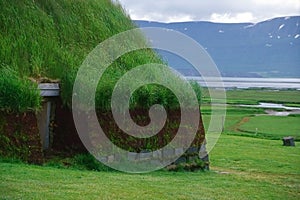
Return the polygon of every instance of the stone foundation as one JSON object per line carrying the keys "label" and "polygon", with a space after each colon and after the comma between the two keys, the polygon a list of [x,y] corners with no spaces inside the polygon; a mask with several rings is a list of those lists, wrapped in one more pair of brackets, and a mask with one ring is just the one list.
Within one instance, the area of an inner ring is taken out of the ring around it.
{"label": "stone foundation", "polygon": [[[174,170],[183,169],[188,171],[203,170],[209,170],[209,158],[205,148],[205,143],[200,148],[196,147],[192,147],[188,148],[184,153],[184,148],[173,148],[161,150],[153,151],[144,150],[139,154],[128,152],[127,157],[123,159],[136,163],[139,162],[151,161],[151,162],[163,164],[172,160],[173,160],[179,156],[181,156],[165,168],[169,170]],[[121,156],[118,154],[111,154],[113,155],[104,156],[99,159],[103,162],[112,163],[118,163]]]}

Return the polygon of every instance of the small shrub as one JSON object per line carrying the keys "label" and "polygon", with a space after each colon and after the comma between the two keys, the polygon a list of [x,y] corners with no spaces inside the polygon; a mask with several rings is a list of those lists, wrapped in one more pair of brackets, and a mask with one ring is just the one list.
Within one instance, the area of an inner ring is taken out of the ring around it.
{"label": "small shrub", "polygon": [[73,159],[73,166],[74,168],[90,170],[99,171],[107,171],[112,170],[112,169],[106,166],[99,161],[94,158],[91,154],[85,153],[87,154],[80,154],[76,155]]}
{"label": "small shrub", "polygon": [[9,157],[0,156],[0,162],[5,163],[18,163],[19,164],[23,162],[18,158],[10,157]]}
{"label": "small shrub", "polygon": [[189,82],[195,93],[198,101],[199,105],[201,104],[202,94],[201,86],[200,86],[198,82],[194,81],[191,81]]}

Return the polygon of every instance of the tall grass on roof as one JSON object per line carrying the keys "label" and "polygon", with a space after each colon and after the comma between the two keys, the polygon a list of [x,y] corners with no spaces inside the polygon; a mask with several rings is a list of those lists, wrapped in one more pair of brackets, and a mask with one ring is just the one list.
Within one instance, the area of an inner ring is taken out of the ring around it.
{"label": "tall grass on roof", "polygon": [[33,111],[37,111],[40,107],[41,100],[40,93],[38,89],[36,84],[27,79],[18,77],[18,73],[8,67],[4,67],[0,69],[0,111],[13,112],[24,112],[29,110]]}
{"label": "tall grass on roof", "polygon": [[[0,69],[3,66],[8,66],[15,72],[15,76],[24,77],[31,77],[35,78],[44,77],[61,80],[61,96],[64,104],[70,107],[74,81],[76,76],[77,71],[86,57],[98,44],[114,35],[130,29],[136,28],[122,7],[117,3],[110,0],[21,0],[0,0]],[[163,63],[157,54],[151,49],[146,49],[139,51],[133,52],[118,59],[110,68],[99,84],[96,96],[97,108],[104,109],[108,109],[109,104],[109,100],[105,100],[110,94],[118,78],[122,76],[125,72],[139,65],[150,63]],[[136,94],[143,95],[147,93],[158,95],[157,99],[162,99],[158,103],[163,102],[170,102],[171,97],[166,101],[166,89],[159,89],[155,86],[148,86]],[[20,108],[16,109],[14,105],[14,101],[2,102],[0,107],[10,108],[12,110],[26,110],[26,106],[30,109],[38,104],[34,101],[27,104],[20,104]],[[6,86],[9,88],[13,86]],[[134,103],[131,105],[138,105]]]}

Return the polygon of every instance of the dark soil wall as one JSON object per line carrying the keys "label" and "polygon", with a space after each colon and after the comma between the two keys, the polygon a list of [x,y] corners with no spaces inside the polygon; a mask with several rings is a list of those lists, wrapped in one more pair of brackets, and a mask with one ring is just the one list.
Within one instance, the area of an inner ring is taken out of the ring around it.
{"label": "dark soil wall", "polygon": [[[41,140],[37,124],[37,121],[35,113],[31,112],[20,114],[0,112],[0,156],[5,157],[14,157],[31,163],[35,163],[39,164],[43,162],[44,157],[42,149]],[[164,127],[157,135],[144,139],[135,138],[125,133],[120,129],[118,127],[114,120],[111,112],[98,112],[98,119],[101,126],[104,131],[113,143],[126,150],[134,152],[139,152],[145,150],[156,150],[166,145],[174,138],[176,133],[177,133],[181,115],[180,110],[167,110],[168,118]],[[75,127],[71,110],[62,106],[61,100],[56,100],[55,115],[50,126],[50,146],[54,152],[59,152],[71,154],[82,153],[87,152],[78,135]],[[131,110],[131,115],[134,121],[140,125],[146,125],[149,123],[148,110],[144,109]],[[192,145],[198,147],[203,143],[205,136],[202,119],[200,118],[198,131]],[[87,124],[89,122],[82,122]]]}
{"label": "dark soil wall", "polygon": [[61,151],[71,153],[78,153],[87,152],[87,151],[81,141],[77,133],[73,119],[73,116],[71,110],[62,105],[62,101],[60,100],[56,102],[56,108],[54,121],[53,134],[53,141],[52,146],[53,150],[57,151]]}
{"label": "dark soil wall", "polygon": [[16,158],[30,163],[41,164],[43,161],[43,155],[40,137],[39,132],[37,125],[37,121],[35,113],[31,112],[20,114],[8,113],[1,111],[0,114],[0,156],[5,157]]}
{"label": "dark soil wall", "polygon": [[[180,110],[168,110],[167,113],[168,116],[165,125],[161,131],[154,136],[147,138],[142,139],[136,138],[125,133],[120,129],[118,127],[114,120],[111,112],[98,112],[98,119],[101,126],[103,130],[113,143],[122,148],[128,151],[139,152],[146,149],[149,150],[157,150],[167,145],[176,136],[181,120],[181,114]],[[149,110],[145,109],[137,109],[129,111],[133,120],[139,125],[144,126],[148,125],[150,121],[148,114]],[[200,118],[198,131],[194,140],[191,146],[196,146],[200,147],[204,139],[205,135],[201,118]],[[186,138],[182,138],[181,141],[184,142]],[[186,129],[187,133],[189,130],[187,127]],[[190,116],[191,118],[194,116]],[[106,133],[110,133],[109,135]]]}
{"label": "dark soil wall", "polygon": [[[155,150],[160,148],[164,146],[170,142],[174,137],[177,132],[180,123],[180,119],[181,115],[180,110],[170,110],[172,111],[167,111],[168,115],[167,121],[163,129],[155,136],[149,138],[143,139],[139,139],[131,136],[127,134],[120,130],[114,120],[111,112],[97,112],[98,120],[103,130],[113,143],[126,150],[135,152],[139,152],[146,149],[151,150]],[[69,109],[65,108],[60,103],[56,107],[56,112],[54,132],[53,145],[52,144],[53,149],[60,151],[67,151],[75,153],[82,152],[87,152],[81,141],[77,133],[73,120],[72,113]],[[138,109],[131,111],[131,115],[133,119],[137,124],[142,125],[146,125],[149,123],[148,110]],[[205,134],[202,121],[202,118],[200,118],[198,131],[194,140],[192,146],[200,147],[205,137]],[[89,122],[82,122],[87,124]]]}

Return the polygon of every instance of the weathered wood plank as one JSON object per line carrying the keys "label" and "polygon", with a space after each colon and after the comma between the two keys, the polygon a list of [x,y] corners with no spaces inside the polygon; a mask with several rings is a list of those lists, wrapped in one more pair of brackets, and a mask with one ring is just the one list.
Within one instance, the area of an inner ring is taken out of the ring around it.
{"label": "weathered wood plank", "polygon": [[38,87],[40,90],[40,92],[41,96],[46,97],[60,96],[59,95],[60,91],[59,84],[57,83],[40,83],[38,86]]}

